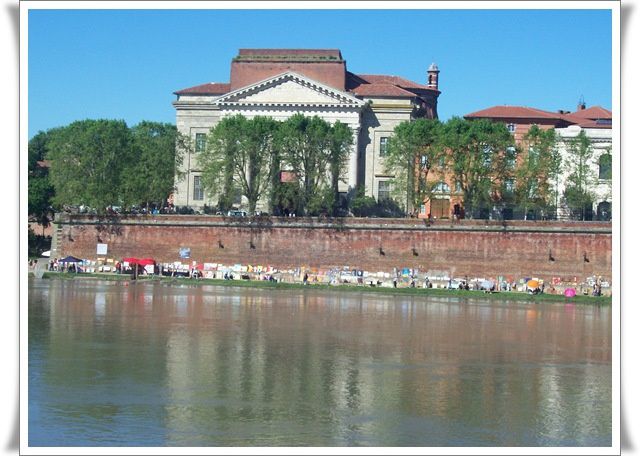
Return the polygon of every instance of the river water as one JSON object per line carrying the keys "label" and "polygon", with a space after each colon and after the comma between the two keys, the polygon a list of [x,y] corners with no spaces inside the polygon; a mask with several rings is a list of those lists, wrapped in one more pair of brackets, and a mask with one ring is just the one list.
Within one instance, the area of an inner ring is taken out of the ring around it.
{"label": "river water", "polygon": [[379,293],[306,290],[272,290],[158,283],[124,283],[90,280],[29,279],[28,354],[28,446],[489,446],[611,446],[612,429],[612,308],[556,303],[505,302],[496,300],[384,295]]}

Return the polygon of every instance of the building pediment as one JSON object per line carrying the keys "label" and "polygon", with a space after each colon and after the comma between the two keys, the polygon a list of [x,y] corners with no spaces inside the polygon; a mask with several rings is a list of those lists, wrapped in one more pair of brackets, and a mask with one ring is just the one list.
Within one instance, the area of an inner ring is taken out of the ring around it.
{"label": "building pediment", "polygon": [[348,93],[343,92],[293,72],[287,72],[279,75],[239,89],[222,96],[213,103],[220,106],[311,106],[334,107],[363,107],[365,102]]}

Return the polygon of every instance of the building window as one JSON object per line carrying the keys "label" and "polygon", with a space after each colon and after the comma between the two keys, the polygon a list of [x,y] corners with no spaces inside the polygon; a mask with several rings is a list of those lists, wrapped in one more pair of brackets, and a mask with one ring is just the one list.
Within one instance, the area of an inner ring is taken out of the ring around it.
{"label": "building window", "polygon": [[516,148],[513,146],[508,146],[506,150],[506,164],[509,169],[515,169],[516,163]]}
{"label": "building window", "polygon": [[516,125],[513,123],[508,123],[507,126],[507,128],[510,133],[514,133],[516,129]]}
{"label": "building window", "polygon": [[492,150],[490,146],[486,145],[485,145],[483,149],[483,162],[484,166],[488,168],[491,166],[492,160]]}
{"label": "building window", "polygon": [[388,137],[382,137],[380,138],[379,151],[379,155],[382,156],[386,156],[388,152]]}
{"label": "building window", "polygon": [[378,202],[382,201],[391,199],[390,198],[390,182],[388,181],[380,181],[378,184]]}
{"label": "building window", "polygon": [[529,147],[529,160],[533,165],[537,164],[539,154],[538,150],[533,147]]}
{"label": "building window", "polygon": [[504,182],[504,186],[505,192],[513,192],[514,190],[514,179],[506,179]]}
{"label": "building window", "polygon": [[460,181],[456,181],[455,184],[455,192],[458,193],[462,193],[462,183]]}
{"label": "building window", "polygon": [[605,153],[599,157],[599,179],[612,179],[612,157],[610,153]]}
{"label": "building window", "polygon": [[441,181],[436,184],[434,188],[434,193],[441,193],[446,194],[450,193],[450,188],[448,184],[447,184],[443,181]]}
{"label": "building window", "polygon": [[195,151],[198,152],[202,152],[205,150],[206,144],[206,134],[204,133],[196,133],[195,144]]}
{"label": "building window", "polygon": [[194,176],[193,181],[193,199],[196,200],[203,200],[204,198],[204,192],[203,188],[201,184],[201,177],[199,176]]}

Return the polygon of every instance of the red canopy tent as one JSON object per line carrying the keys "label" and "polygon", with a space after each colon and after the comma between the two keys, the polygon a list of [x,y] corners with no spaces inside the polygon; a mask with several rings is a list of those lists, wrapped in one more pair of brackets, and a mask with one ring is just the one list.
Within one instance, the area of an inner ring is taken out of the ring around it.
{"label": "red canopy tent", "polygon": [[132,267],[134,276],[136,278],[138,274],[138,267],[133,267],[137,265],[144,267],[148,265],[155,265],[156,263],[154,259],[148,258],[144,258],[140,259],[132,257],[124,258],[122,260],[123,263],[128,263],[129,267]]}
{"label": "red canopy tent", "polygon": [[138,264],[142,266],[151,265],[155,265],[156,261],[150,258],[146,258],[140,259],[131,257],[129,258],[123,258],[122,261],[125,262],[129,263],[129,265],[133,265]]}

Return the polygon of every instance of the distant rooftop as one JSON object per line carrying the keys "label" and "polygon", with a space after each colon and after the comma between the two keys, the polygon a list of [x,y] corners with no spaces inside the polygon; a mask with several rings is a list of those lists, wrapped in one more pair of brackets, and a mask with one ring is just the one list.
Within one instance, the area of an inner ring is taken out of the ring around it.
{"label": "distant rooftop", "polygon": [[583,108],[573,112],[562,111],[558,112],[552,112],[528,107],[503,105],[492,107],[465,115],[464,117],[470,119],[478,118],[499,119],[503,120],[510,119],[525,119],[535,122],[550,122],[560,126],[570,124],[575,124],[585,128],[611,128],[612,112],[599,106],[595,106],[588,108]]}
{"label": "distant rooftop", "polygon": [[[286,72],[294,72],[343,91],[349,92],[360,97],[387,97],[408,98],[436,96],[441,92],[434,87],[412,81],[399,76],[374,74],[355,74],[346,70],[346,62],[343,58],[339,49],[239,49],[238,54],[232,61],[230,83],[211,82],[173,92],[177,95],[221,95]],[[438,67],[432,64],[431,69]]]}
{"label": "distant rooftop", "polygon": [[240,49],[238,56],[234,57],[234,61],[276,61],[280,62],[285,61],[324,62],[322,61],[343,62],[340,50],[336,49]]}

